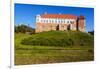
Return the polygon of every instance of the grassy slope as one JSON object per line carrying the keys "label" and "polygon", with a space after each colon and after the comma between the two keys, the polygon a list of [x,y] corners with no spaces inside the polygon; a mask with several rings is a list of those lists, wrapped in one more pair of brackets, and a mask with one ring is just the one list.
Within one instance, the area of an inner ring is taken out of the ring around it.
{"label": "grassy slope", "polygon": [[[18,65],[29,64],[33,64],[48,63],[53,63],[62,62],[66,62],[81,61],[88,61],[93,60],[93,46],[67,46],[69,47],[63,46],[65,47],[57,46],[59,47],[51,46],[41,46],[25,45],[21,44],[21,41],[25,38],[36,36],[37,35],[33,35],[19,34],[15,34],[15,64]],[[46,37],[46,34],[45,35]]]}
{"label": "grassy slope", "polygon": [[50,32],[45,32],[33,35],[32,37],[24,39],[22,42],[22,44],[27,45],[36,45],[45,46],[43,45],[50,46],[78,46],[76,45],[81,46],[87,46],[85,45],[89,46],[93,45],[93,36],[87,33],[84,33],[76,31],[72,32],[74,31],[65,32],[67,31],[48,31]]}

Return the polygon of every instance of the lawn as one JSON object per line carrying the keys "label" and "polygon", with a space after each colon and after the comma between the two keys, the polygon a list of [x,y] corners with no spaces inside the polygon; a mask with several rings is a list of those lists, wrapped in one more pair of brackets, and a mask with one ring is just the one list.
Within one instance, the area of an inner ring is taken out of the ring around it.
{"label": "lawn", "polygon": [[15,34],[15,65],[19,65],[34,64],[40,64],[51,63],[55,63],[70,62],[85,61],[93,61],[94,59],[94,57],[93,48],[94,50],[93,46],[45,46],[41,45],[43,46],[35,45],[25,45],[21,43],[22,40],[26,38],[36,36],[36,34],[31,35],[19,33],[17,34]]}

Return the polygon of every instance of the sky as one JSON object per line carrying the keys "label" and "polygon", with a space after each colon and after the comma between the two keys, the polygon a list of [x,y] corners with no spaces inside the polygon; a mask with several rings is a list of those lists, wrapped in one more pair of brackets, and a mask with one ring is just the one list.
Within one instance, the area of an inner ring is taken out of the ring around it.
{"label": "sky", "polygon": [[72,14],[78,16],[82,15],[85,16],[86,20],[86,31],[93,31],[94,29],[94,8],[83,7],[79,7],[65,6],[58,6],[46,5],[42,5],[28,4],[23,4],[15,3],[14,10],[14,19],[15,25],[23,24],[28,25],[28,23],[30,27],[35,28],[36,26],[36,15],[41,15],[45,13],[46,12],[49,14],[60,14],[58,13],[65,14]]}

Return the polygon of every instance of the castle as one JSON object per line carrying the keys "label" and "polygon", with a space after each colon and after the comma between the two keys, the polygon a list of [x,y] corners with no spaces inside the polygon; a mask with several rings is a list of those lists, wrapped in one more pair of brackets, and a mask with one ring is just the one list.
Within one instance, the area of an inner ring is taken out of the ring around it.
{"label": "castle", "polygon": [[57,30],[66,31],[68,30],[77,31],[75,30],[85,32],[85,17],[81,15],[81,16],[78,17],[78,16],[70,14],[49,14],[45,13],[42,15],[37,15],[36,18],[36,33],[46,31]]}

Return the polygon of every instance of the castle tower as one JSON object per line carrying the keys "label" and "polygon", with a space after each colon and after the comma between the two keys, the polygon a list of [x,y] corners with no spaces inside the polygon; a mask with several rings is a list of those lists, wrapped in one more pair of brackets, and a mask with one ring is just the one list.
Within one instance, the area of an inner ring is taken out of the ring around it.
{"label": "castle tower", "polygon": [[85,32],[85,17],[81,15],[80,17],[79,15],[77,27],[78,29],[77,30],[84,32]]}
{"label": "castle tower", "polygon": [[41,17],[42,16],[38,15],[36,17],[36,32],[42,32],[42,26],[43,28],[41,21]]}

